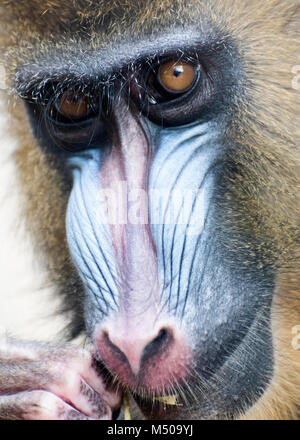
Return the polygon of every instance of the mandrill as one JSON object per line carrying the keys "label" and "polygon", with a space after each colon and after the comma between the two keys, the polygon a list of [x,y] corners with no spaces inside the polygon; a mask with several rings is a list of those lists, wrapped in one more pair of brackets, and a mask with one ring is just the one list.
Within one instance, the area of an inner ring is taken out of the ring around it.
{"label": "mandrill", "polygon": [[[300,11],[299,0],[221,0],[72,0],[2,0],[0,8],[0,48],[7,78],[7,89],[2,94],[10,121],[8,129],[19,146],[14,156],[24,202],[22,210],[38,257],[46,265],[49,279],[62,299],[67,327],[64,344],[19,341],[13,337],[0,338],[0,419],[112,419],[122,404],[124,394],[130,393],[146,419],[297,419],[300,415],[300,353],[293,342],[294,330],[300,323],[300,97],[293,83],[293,67],[299,63]],[[76,347],[69,342],[80,334],[87,338],[91,348]]]}

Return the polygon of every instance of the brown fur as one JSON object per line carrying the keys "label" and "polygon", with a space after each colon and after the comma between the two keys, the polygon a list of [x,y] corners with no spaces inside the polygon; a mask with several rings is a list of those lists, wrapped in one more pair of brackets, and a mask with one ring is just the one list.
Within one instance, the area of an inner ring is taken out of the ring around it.
{"label": "brown fur", "polygon": [[[260,237],[262,249],[268,244],[264,262],[279,265],[281,270],[272,312],[275,356],[275,371],[272,383],[255,406],[240,418],[247,419],[299,419],[300,395],[300,352],[292,348],[292,327],[300,324],[300,127],[299,121],[300,107],[299,93],[291,88],[293,65],[299,64],[300,8],[299,1],[273,0],[238,0],[209,1],[161,0],[132,1],[128,0],[75,0],[68,2],[57,0],[46,1],[34,0],[4,0],[0,9],[0,17],[5,16],[4,31],[0,32],[0,47],[5,47],[11,79],[17,67],[47,53],[51,45],[59,48],[72,45],[78,49],[89,47],[91,50],[112,45],[120,39],[135,39],[146,33],[152,34],[175,24],[177,29],[188,25],[201,29],[208,21],[220,29],[222,34],[231,36],[242,58],[245,77],[243,81],[244,95],[236,97],[235,122],[228,129],[226,143],[239,142],[239,153],[229,158],[242,171],[240,175],[228,176],[228,207],[238,203],[239,208],[231,219],[224,219],[224,230],[234,228]],[[80,288],[69,257],[64,230],[65,207],[69,189],[62,179],[54,160],[41,152],[31,132],[21,103],[17,102],[16,108],[11,108],[14,134],[21,140],[17,155],[21,184],[24,189],[28,221],[37,238],[37,242],[46,255],[52,280],[63,287],[66,278],[72,280],[78,293]],[[240,184],[231,184],[230,179],[240,179]],[[236,245],[247,247],[246,241]]]}

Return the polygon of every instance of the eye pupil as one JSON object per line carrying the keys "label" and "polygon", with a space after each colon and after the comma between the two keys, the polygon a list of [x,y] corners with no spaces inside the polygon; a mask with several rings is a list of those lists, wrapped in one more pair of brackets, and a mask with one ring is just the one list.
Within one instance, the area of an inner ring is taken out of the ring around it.
{"label": "eye pupil", "polygon": [[161,65],[158,72],[158,80],[162,87],[167,91],[173,93],[182,93],[187,91],[194,85],[197,75],[197,68],[193,65],[189,63],[185,62],[177,62],[171,61]]}
{"label": "eye pupil", "polygon": [[183,66],[177,66],[174,70],[173,74],[176,78],[180,77],[180,76],[184,71],[184,70]]}

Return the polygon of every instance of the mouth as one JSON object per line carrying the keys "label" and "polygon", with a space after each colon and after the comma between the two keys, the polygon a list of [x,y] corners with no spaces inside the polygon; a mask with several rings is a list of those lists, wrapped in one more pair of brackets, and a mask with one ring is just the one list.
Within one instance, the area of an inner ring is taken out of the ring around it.
{"label": "mouth", "polygon": [[124,420],[138,419],[162,419],[178,419],[184,408],[185,402],[178,393],[173,392],[166,393],[163,395],[160,393],[147,392],[144,390],[138,390],[131,389],[123,384],[116,376],[112,374],[106,366],[101,361],[96,360],[95,365],[97,372],[102,379],[108,391],[109,390],[116,390],[123,395],[121,407],[113,410],[113,419],[118,419],[121,409],[123,410]]}

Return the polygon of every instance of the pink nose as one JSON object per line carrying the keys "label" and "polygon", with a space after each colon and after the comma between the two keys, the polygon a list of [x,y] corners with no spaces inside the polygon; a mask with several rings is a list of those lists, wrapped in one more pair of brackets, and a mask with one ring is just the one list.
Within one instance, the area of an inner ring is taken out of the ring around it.
{"label": "pink nose", "polygon": [[115,331],[117,327],[105,325],[105,328],[100,329],[96,338],[99,351],[102,359],[112,373],[116,375],[121,382],[130,387],[136,388],[141,387],[146,390],[159,392],[160,389],[165,391],[175,383],[177,383],[187,375],[190,363],[191,353],[186,344],[183,337],[173,328],[169,326],[159,326],[150,331],[142,331],[137,328],[133,330],[118,327],[118,332]]}

